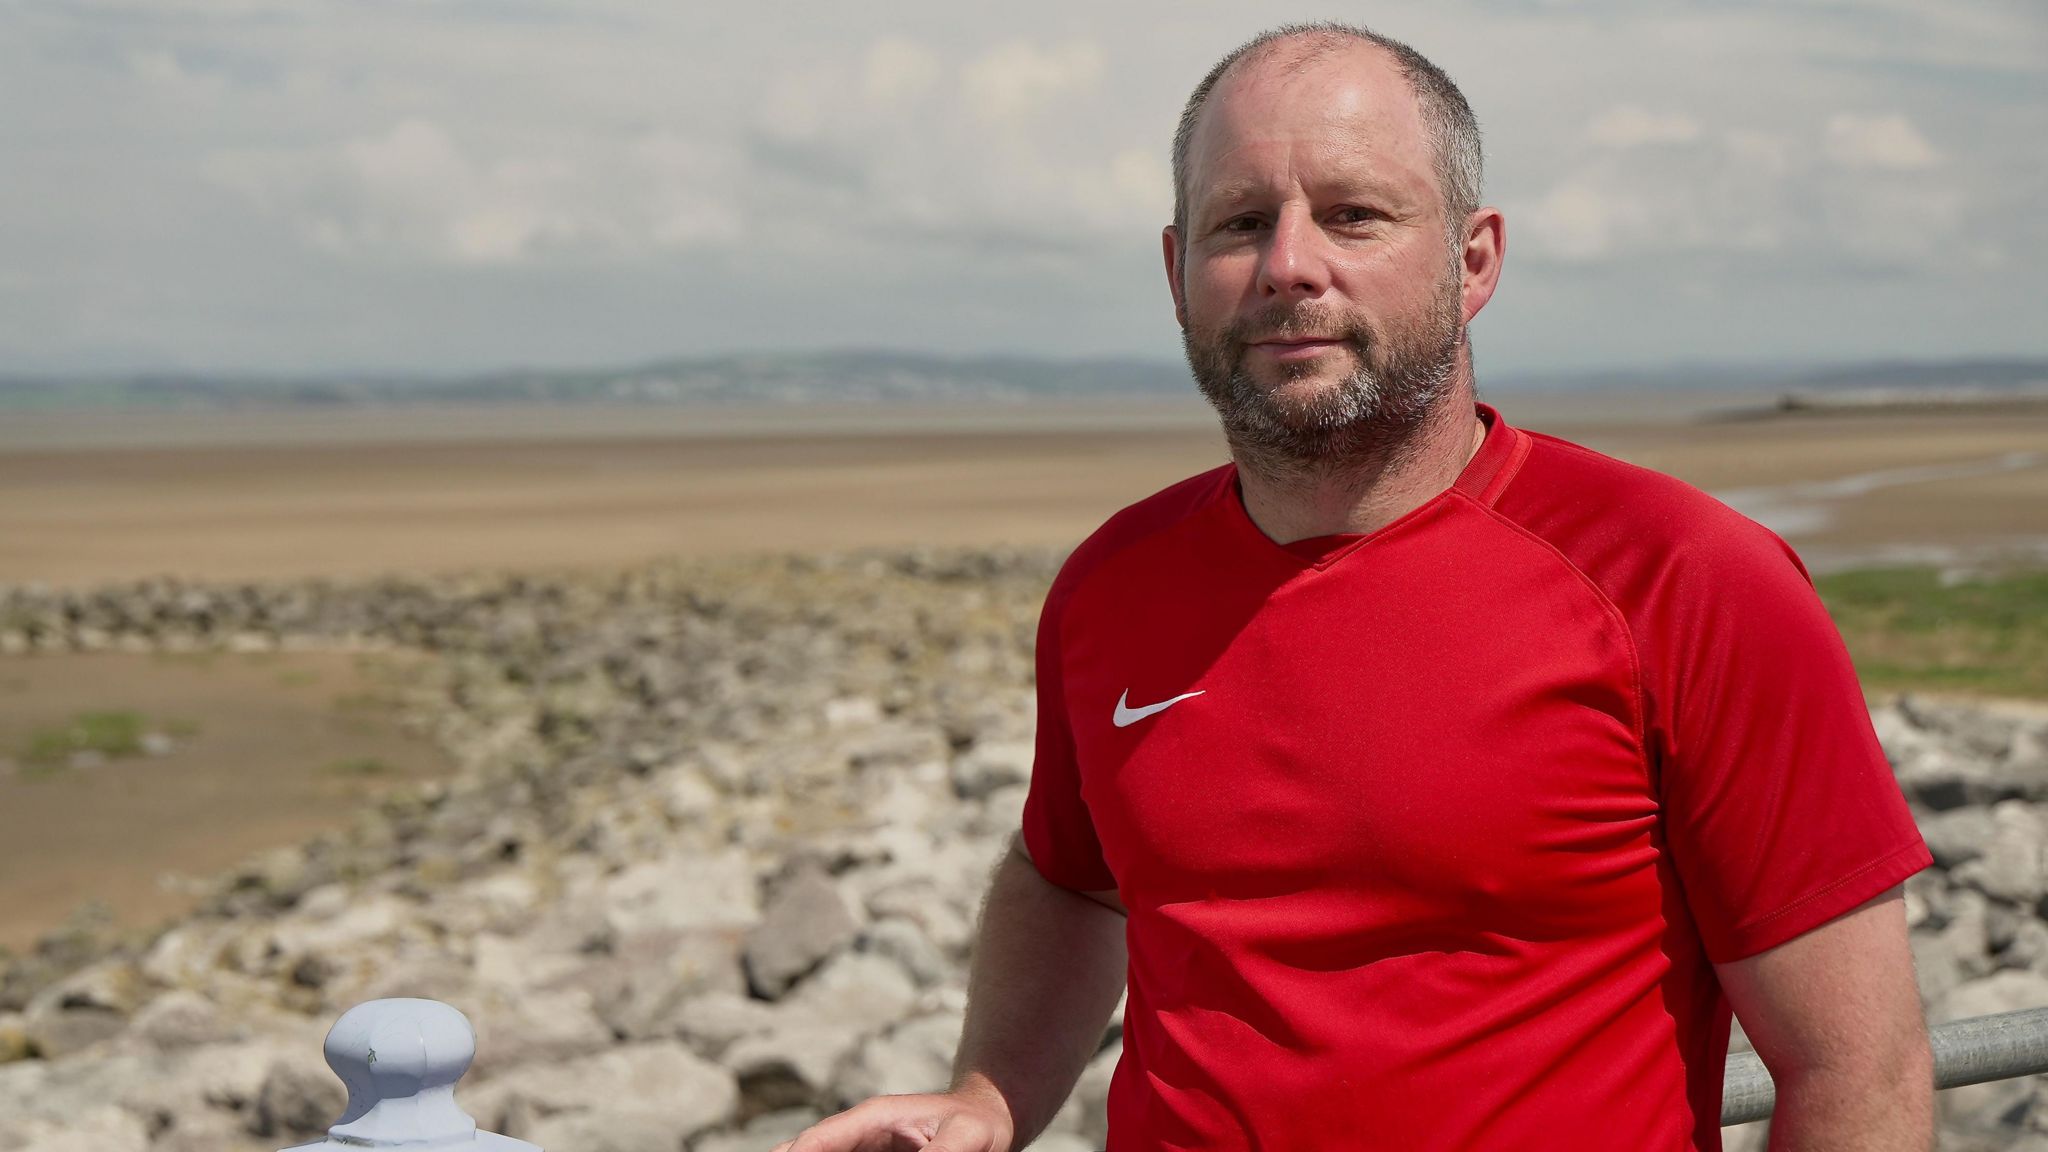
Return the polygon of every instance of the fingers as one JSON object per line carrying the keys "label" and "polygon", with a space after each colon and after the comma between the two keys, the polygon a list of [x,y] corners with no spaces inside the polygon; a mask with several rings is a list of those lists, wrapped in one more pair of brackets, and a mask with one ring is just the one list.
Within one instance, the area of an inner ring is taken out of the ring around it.
{"label": "fingers", "polygon": [[950,1103],[940,1095],[879,1096],[818,1122],[789,1141],[776,1146],[773,1152],[910,1152],[927,1146],[927,1136],[936,1131]]}
{"label": "fingers", "polygon": [[941,1123],[930,1141],[924,1145],[922,1152],[999,1152],[996,1133],[986,1118],[970,1112],[954,1112]]}

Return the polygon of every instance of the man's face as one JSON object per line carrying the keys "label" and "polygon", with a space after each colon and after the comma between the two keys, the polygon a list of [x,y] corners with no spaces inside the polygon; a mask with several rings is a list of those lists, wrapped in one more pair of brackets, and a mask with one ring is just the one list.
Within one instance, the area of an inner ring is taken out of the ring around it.
{"label": "man's face", "polygon": [[1241,63],[1215,88],[1189,147],[1186,236],[1167,236],[1167,260],[1190,366],[1205,396],[1218,408],[1234,444],[1296,460],[1319,460],[1404,440],[1447,388],[1468,319],[1460,262],[1452,254],[1431,150],[1413,93],[1386,52],[1362,43],[1332,50],[1298,71],[1284,66],[1291,48]]}

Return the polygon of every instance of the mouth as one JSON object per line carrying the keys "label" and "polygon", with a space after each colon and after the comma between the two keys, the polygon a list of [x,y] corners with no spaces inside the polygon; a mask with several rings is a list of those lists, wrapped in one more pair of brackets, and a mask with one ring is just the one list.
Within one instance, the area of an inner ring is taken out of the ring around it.
{"label": "mouth", "polygon": [[1339,337],[1326,337],[1301,336],[1297,337],[1278,337],[1252,342],[1248,346],[1276,359],[1287,361],[1307,359],[1331,350],[1348,346],[1347,341]]}

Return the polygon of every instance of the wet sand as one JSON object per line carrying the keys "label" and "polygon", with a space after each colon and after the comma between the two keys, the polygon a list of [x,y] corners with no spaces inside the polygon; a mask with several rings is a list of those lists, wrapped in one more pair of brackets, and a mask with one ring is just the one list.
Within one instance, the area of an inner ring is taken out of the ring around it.
{"label": "wet sand", "polygon": [[[402,660],[397,654],[286,653],[159,656],[123,652],[0,658],[0,947],[21,948],[89,900],[101,901],[120,923],[147,924],[188,906],[190,881],[231,867],[255,851],[300,841],[343,822],[369,796],[444,772],[444,758],[428,740],[402,731],[384,698]],[[80,713],[111,710],[136,713],[147,728],[170,737],[169,751],[75,763],[63,758],[39,763],[27,754],[37,737],[65,729]]]}
{"label": "wet sand", "polygon": [[[237,414],[165,424],[156,443],[132,414],[0,437],[0,582],[90,583],[166,574],[221,579],[486,569],[595,569],[673,555],[910,545],[1073,544],[1118,507],[1226,458],[1221,438],[1199,405],[828,413],[643,413],[492,410],[464,424],[459,413],[428,413],[381,432],[361,414],[313,415],[265,420]],[[1505,395],[1492,397],[1509,419],[1684,478],[1710,490],[1744,492],[1759,507],[1799,505],[1786,531],[1803,553],[1830,564],[1917,548],[1932,556],[2027,551],[2048,540],[2048,459],[1983,470],[2002,456],[2048,452],[2048,409],[2013,413],[1829,414],[1734,422],[1698,422],[1696,400]],[[1774,491],[1923,466],[1934,472],[1842,493]]]}

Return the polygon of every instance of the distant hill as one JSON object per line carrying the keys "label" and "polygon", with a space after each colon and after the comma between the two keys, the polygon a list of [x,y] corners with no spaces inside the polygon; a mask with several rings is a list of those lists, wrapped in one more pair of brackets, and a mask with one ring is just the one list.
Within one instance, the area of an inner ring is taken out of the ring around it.
{"label": "distant hill", "polygon": [[1008,356],[961,357],[889,352],[850,352],[679,358],[620,368],[572,370],[521,370],[453,377],[345,376],[268,377],[153,374],[96,378],[0,377],[0,406],[144,405],[174,407],[260,404],[305,406],[500,403],[754,404],[949,401],[1022,401],[1037,398],[1096,396],[1187,396],[1192,390],[1185,365],[1163,361],[1105,358],[1067,361]]}
{"label": "distant hill", "polygon": [[[1131,358],[1057,359],[1014,356],[956,356],[886,351],[857,351],[674,358],[625,367],[554,370],[516,370],[456,376],[135,374],[85,377],[0,376],[0,408],[129,406],[179,408],[250,406],[316,407],[494,403],[707,405],[730,406],[833,403],[1018,402],[1050,398],[1127,397],[1187,398],[1195,394],[1185,366],[1179,362]],[[1485,387],[1504,391],[1686,389],[1776,392],[1786,408],[2048,396],[2048,360],[1987,359],[1931,362],[1882,362],[1812,370],[1762,366],[1682,365],[1630,370],[1483,376]]]}

